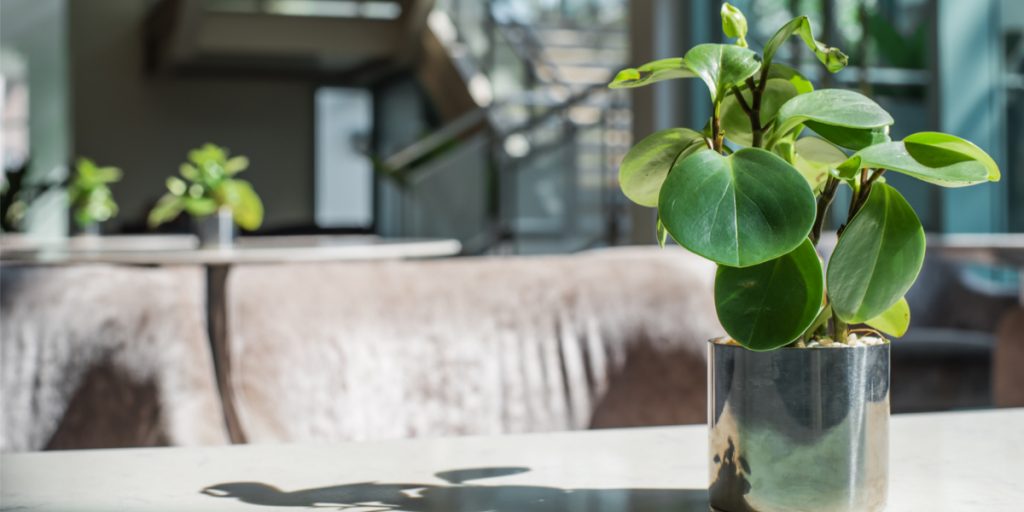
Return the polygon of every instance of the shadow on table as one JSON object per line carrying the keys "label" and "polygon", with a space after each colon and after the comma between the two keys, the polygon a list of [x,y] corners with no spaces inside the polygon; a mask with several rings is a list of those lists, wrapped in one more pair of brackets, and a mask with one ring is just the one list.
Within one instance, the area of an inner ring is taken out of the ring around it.
{"label": "shadow on table", "polygon": [[708,512],[708,492],[703,489],[631,489],[627,488],[605,489],[566,489],[551,487],[520,485],[476,485],[465,482],[527,472],[527,467],[465,469],[441,472],[434,475],[452,485],[364,482],[286,492],[264,483],[252,482],[222,483],[205,488],[200,492],[214,497],[233,498],[248,504],[282,507],[327,507],[352,508],[360,511],[453,512],[632,512],[646,511],[689,512]]}

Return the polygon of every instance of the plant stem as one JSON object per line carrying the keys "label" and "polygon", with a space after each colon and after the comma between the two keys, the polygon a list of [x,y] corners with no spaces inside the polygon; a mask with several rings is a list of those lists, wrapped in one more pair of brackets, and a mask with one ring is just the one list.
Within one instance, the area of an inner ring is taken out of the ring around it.
{"label": "plant stem", "polygon": [[871,185],[884,173],[884,169],[877,170],[869,176],[869,168],[862,168],[860,176],[859,185],[856,189],[849,206],[847,217],[847,221],[838,230],[837,235],[841,236],[850,222],[859,211],[867,199],[870,193]]}
{"label": "plant stem", "polygon": [[833,309],[832,321],[832,335],[834,341],[840,341],[845,342],[848,335],[848,324],[839,317]]}
{"label": "plant stem", "polygon": [[761,72],[758,84],[758,94],[760,97],[764,93],[768,79],[769,72],[770,68],[770,62],[768,66],[762,65]]}
{"label": "plant stem", "polygon": [[721,100],[716,100],[714,104],[712,120],[712,138],[713,150],[719,153],[722,153],[724,134],[721,129],[721,118],[720,114],[721,108]]}
{"label": "plant stem", "polygon": [[818,199],[815,221],[810,236],[812,243],[816,245],[819,241],[825,218],[829,208],[834,199],[839,184],[839,180],[833,176],[829,176]]}
{"label": "plant stem", "polygon": [[851,202],[848,220],[852,220],[852,218],[860,208],[862,201],[866,194],[868,186],[868,168],[862,168],[860,172],[859,186],[856,200]]}
{"label": "plant stem", "polygon": [[805,342],[809,342],[820,329],[827,324],[832,315],[831,304],[826,304],[815,319],[801,337]]}
{"label": "plant stem", "polygon": [[[874,182],[886,172],[886,169],[877,169],[866,182],[869,188]],[[866,199],[866,194],[865,197]]]}
{"label": "plant stem", "polygon": [[747,102],[738,88],[734,86],[732,89],[732,91],[738,102],[742,110],[749,116],[753,113],[750,106]]}
{"label": "plant stem", "polygon": [[838,233],[841,235],[845,228],[863,206],[866,202],[870,194],[871,189],[876,180],[885,173],[885,169],[877,169],[869,177],[868,173],[869,169],[865,168],[861,170],[860,186],[851,202],[847,222],[840,229]]}
{"label": "plant stem", "polygon": [[747,79],[748,88],[751,90],[752,98],[750,109],[747,113],[751,123],[752,139],[752,147],[762,147],[764,130],[761,121],[760,112],[765,82],[766,84],[766,72],[762,72],[761,82],[756,84],[752,76]]}

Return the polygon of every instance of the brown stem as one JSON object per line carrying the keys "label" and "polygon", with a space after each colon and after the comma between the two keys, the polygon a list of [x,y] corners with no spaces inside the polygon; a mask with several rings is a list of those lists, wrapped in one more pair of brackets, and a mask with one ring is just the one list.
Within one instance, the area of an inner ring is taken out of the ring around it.
{"label": "brown stem", "polygon": [[810,236],[812,243],[816,245],[819,241],[825,218],[829,207],[833,201],[838,188],[839,181],[836,177],[829,176],[818,199],[815,221]]}
{"label": "brown stem", "polygon": [[749,77],[746,81],[752,95],[752,99],[750,109],[747,116],[750,118],[752,135],[752,147],[761,147],[763,144],[763,137],[764,129],[761,123],[760,112],[765,83],[767,74],[763,71],[760,83],[755,83],[753,77]]}
{"label": "brown stem", "polygon": [[761,97],[763,93],[763,89],[761,88],[759,83],[755,82],[754,77],[748,77],[746,80],[748,87],[751,91],[752,95],[752,107],[755,109],[759,109],[761,102]]}
{"label": "brown stem", "polygon": [[869,176],[867,175],[869,170],[866,168],[861,171],[861,186],[857,198],[857,202],[851,205],[851,216],[857,213],[867,200],[871,191],[873,183],[884,173],[884,169],[877,170]]}
{"label": "brown stem", "polygon": [[758,91],[759,95],[763,95],[766,88],[770,67],[770,63],[767,65],[762,65],[761,74],[758,85]]}
{"label": "brown stem", "polygon": [[749,116],[751,116],[753,112],[750,106],[747,102],[738,88],[734,86],[732,89],[732,91],[738,102],[742,110]]}
{"label": "brown stem", "polygon": [[852,197],[848,210],[847,217],[848,217],[847,224],[859,209],[860,203],[864,193],[865,185],[867,178],[866,178],[868,169],[866,168],[861,169],[859,183],[860,181],[860,186],[857,190],[857,194]]}
{"label": "brown stem", "polygon": [[886,172],[886,169],[877,169],[871,176],[867,181],[867,184],[869,188],[874,182]]}
{"label": "brown stem", "polygon": [[878,169],[869,176],[869,169],[864,167],[861,171],[860,181],[861,185],[856,196],[851,201],[847,221],[838,231],[838,235],[842,234],[846,227],[863,206],[866,202],[870,194],[871,189],[875,181],[885,173],[885,169]]}

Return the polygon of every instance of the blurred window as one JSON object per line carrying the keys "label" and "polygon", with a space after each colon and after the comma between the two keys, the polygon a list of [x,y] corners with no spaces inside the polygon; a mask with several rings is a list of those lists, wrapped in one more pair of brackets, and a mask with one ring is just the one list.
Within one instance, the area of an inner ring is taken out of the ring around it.
{"label": "blurred window", "polygon": [[316,123],[315,132],[315,222],[319,228],[370,228],[373,224],[373,172],[372,163],[367,154],[373,121],[372,96],[368,90],[336,87],[320,87],[315,94]]}
{"label": "blurred window", "polygon": [[400,17],[402,10],[401,3],[394,1],[376,0],[207,0],[206,9],[210,11],[262,13],[292,16],[355,18],[386,19],[396,19]]}

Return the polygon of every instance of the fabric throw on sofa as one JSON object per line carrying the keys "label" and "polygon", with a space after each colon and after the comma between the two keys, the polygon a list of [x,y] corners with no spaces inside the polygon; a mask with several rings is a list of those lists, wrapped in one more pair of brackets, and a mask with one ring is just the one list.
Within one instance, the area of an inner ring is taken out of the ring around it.
{"label": "fabric throw on sofa", "polygon": [[507,433],[705,421],[705,341],[722,332],[714,313],[712,297],[713,266],[681,250],[650,248],[607,249],[570,256],[480,258],[423,261],[237,266],[228,277],[230,376],[241,428],[249,442],[326,440],[330,441],[421,436]]}
{"label": "fabric throw on sofa", "polygon": [[4,266],[0,266],[0,386],[2,393],[0,447],[3,451],[134,446],[219,444],[227,442],[205,328],[203,274],[199,268],[139,268],[97,265],[66,266]]}

